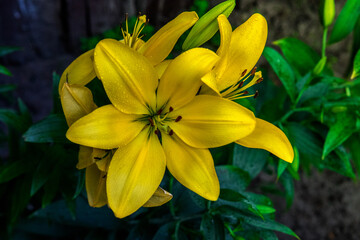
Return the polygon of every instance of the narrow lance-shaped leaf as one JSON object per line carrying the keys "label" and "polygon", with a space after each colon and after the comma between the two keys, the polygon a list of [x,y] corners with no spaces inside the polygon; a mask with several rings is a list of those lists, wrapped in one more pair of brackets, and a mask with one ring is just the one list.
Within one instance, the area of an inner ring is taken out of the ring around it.
{"label": "narrow lance-shaped leaf", "polygon": [[279,78],[283,84],[292,102],[294,102],[296,93],[295,88],[295,76],[293,71],[291,67],[285,59],[275,50],[271,48],[267,47],[264,50],[264,56],[270,64],[276,74]]}
{"label": "narrow lance-shaped leaf", "polygon": [[357,52],[356,57],[355,55],[353,70],[351,77],[351,79],[353,79],[359,76],[360,76],[360,48]]}
{"label": "narrow lance-shaped leaf", "polygon": [[360,1],[358,0],[348,0],[345,4],[338,17],[336,20],[334,27],[331,33],[330,38],[328,43],[331,44],[335,43],[343,39],[349,34],[351,33],[360,14]]}
{"label": "narrow lance-shaped leaf", "polygon": [[201,45],[210,39],[218,30],[218,25],[217,18],[220,14],[224,14],[227,18],[231,13],[235,6],[235,0],[228,0],[219,4],[213,8],[200,18],[197,22],[193,27],[184,42],[182,48],[184,51]]}
{"label": "narrow lance-shaped leaf", "polygon": [[331,125],[328,133],[326,137],[323,150],[322,159],[323,159],[332,151],[350,137],[353,132],[356,131],[356,118],[353,116],[349,114],[345,113],[339,113],[337,116],[337,121],[333,124]]}
{"label": "narrow lance-shaped leaf", "polygon": [[5,66],[1,65],[0,66],[0,74],[3,74],[8,76],[12,76],[12,74]]}

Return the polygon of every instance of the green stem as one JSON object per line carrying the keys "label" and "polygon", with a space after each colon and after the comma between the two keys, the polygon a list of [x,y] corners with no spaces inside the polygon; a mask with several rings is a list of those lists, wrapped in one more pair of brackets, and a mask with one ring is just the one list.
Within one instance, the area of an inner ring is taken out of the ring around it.
{"label": "green stem", "polygon": [[326,56],[326,50],[327,42],[327,38],[328,28],[326,28],[328,27],[324,28],[323,34],[322,47],[322,58]]}
{"label": "green stem", "polygon": [[279,120],[277,122],[280,124],[286,121],[292,114],[296,112],[306,111],[310,111],[313,109],[310,107],[303,107],[305,108],[301,108],[293,109],[288,112]]}
{"label": "green stem", "polygon": [[[173,202],[174,201],[171,201],[169,202],[170,212],[174,219],[175,217],[176,219],[175,208]],[[173,190],[173,186],[174,178],[173,176],[170,176],[169,187],[169,191],[170,193],[174,191],[171,190]]]}

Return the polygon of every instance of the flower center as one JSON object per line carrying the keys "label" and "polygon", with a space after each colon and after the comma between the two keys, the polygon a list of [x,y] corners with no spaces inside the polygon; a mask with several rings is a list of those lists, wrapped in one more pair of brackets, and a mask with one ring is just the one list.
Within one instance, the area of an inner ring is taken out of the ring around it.
{"label": "flower center", "polygon": [[[246,77],[247,70],[244,71],[241,75],[239,81],[230,87],[225,90],[225,91],[221,92],[222,97],[227,98],[230,100],[234,100],[244,98],[252,97],[256,98],[258,95],[258,91],[254,92],[256,93],[248,96],[249,92],[245,90],[259,83],[263,80],[262,76],[261,71],[256,72],[256,67],[254,67],[250,73]],[[249,78],[251,79],[244,87],[244,82],[248,80]]]}
{"label": "flower center", "polygon": [[124,39],[124,43],[130,47],[136,50],[141,46],[141,37],[142,39],[143,35],[140,36],[141,31],[143,30],[147,22],[146,15],[144,15],[138,16],[137,20],[136,20],[132,34],[129,31],[128,20],[128,16],[126,13],[126,26],[125,31],[122,27],[121,29]]}
{"label": "flower center", "polygon": [[170,107],[168,112],[164,113],[162,109],[159,110],[153,113],[150,113],[139,120],[146,122],[146,125],[150,127],[150,132],[152,132],[159,136],[159,135],[164,134],[169,134],[170,136],[174,134],[174,131],[169,127],[168,123],[171,122],[179,122],[182,118],[182,116],[172,117],[168,117],[169,113],[173,111],[173,107]]}

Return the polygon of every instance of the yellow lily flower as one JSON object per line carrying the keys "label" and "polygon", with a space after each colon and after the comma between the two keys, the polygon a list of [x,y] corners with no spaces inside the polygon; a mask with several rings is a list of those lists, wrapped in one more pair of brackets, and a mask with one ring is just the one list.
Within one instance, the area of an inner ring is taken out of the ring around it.
{"label": "yellow lily flower", "polygon": [[[107,204],[106,185],[106,177],[109,165],[113,154],[113,150],[108,151],[84,146],[80,146],[78,157],[79,161],[76,167],[80,169],[86,168],[85,177],[85,184],[89,205],[93,207],[101,207]],[[65,82],[61,94],[61,102],[66,120],[69,126],[71,126],[73,122],[88,114],[97,108],[96,104],[93,101],[93,97],[91,91],[87,88],[83,86],[71,85]],[[158,188],[151,198],[144,205],[144,207],[150,207],[159,206],[164,204],[172,199],[172,195],[160,187]]]}
{"label": "yellow lily flower", "polygon": [[[139,17],[136,23],[132,34],[129,33],[128,25],[126,21],[126,28],[123,32],[124,39],[120,41],[124,44],[134,49],[146,57],[154,66],[162,62],[170,53],[180,36],[187,30],[194,25],[198,18],[197,14],[194,12],[183,12],[156,32],[147,42],[142,41],[140,34],[147,21],[145,15]],[[84,86],[96,77],[96,70],[93,65],[94,55],[94,48],[82,54],[67,67],[60,78],[59,87],[59,93],[61,93],[62,87],[66,81],[71,84],[76,84],[82,86]]]}
{"label": "yellow lily flower", "polygon": [[133,49],[126,45],[114,40],[108,39],[102,41],[95,47],[94,61],[99,77],[112,104],[101,107],[72,124],[69,129],[66,136],[70,141],[89,147],[104,149],[111,149],[118,148],[114,154],[108,169],[106,187],[109,206],[119,218],[128,216],[145,204],[155,192],[163,177],[166,167],[181,184],[205,198],[211,200],[217,200],[220,189],[211,154],[207,148],[223,146],[248,135],[255,129],[255,119],[253,113],[245,108],[229,100],[207,95],[196,95],[202,83],[200,78],[211,70],[220,58],[210,50],[199,48],[195,48],[183,53],[169,63],[162,69],[163,73],[159,81],[159,74],[149,59]]}
{"label": "yellow lily flower", "polygon": [[[233,31],[231,26],[225,15],[219,15],[218,20],[219,29],[221,37],[221,44],[217,52],[220,59],[212,71],[205,75],[202,80],[206,85],[202,90],[202,94],[208,94],[217,95],[230,100],[235,100],[256,95],[248,95],[246,89],[262,81],[261,71],[257,72],[255,65],[260,57],[265,46],[267,35],[267,23],[265,18],[259,14],[254,14],[248,20]],[[256,126],[254,131],[246,137],[237,140],[236,143],[251,148],[258,148],[267,150],[280,158],[288,162],[292,162],[294,157],[293,149],[285,134],[277,127],[270,123],[256,117]],[[252,78],[245,86],[244,82],[250,78]]]}

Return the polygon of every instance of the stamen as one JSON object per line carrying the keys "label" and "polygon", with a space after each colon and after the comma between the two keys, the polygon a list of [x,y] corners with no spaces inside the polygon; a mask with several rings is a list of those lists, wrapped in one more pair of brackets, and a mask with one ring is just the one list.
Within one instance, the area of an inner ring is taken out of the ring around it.
{"label": "stamen", "polygon": [[173,130],[170,130],[169,133],[170,137],[171,136],[174,134]]}
{"label": "stamen", "polygon": [[261,79],[260,77],[257,81],[256,79],[256,84],[261,83],[263,80],[262,76]]}
{"label": "stamen", "polygon": [[254,75],[256,73],[257,67],[256,66],[252,69],[251,74],[252,75]]}
{"label": "stamen", "polygon": [[169,109],[169,113],[173,111],[174,110],[173,107],[170,106]]}
{"label": "stamen", "polygon": [[243,94],[245,95],[249,93],[248,91],[244,91]]}
{"label": "stamen", "polygon": [[241,77],[244,77],[247,71],[247,69],[246,69],[242,72]]}
{"label": "stamen", "polygon": [[161,107],[157,112],[157,115],[161,115],[161,114],[163,110]]}
{"label": "stamen", "polygon": [[243,86],[244,82],[245,81],[241,81],[238,86],[238,88],[241,88]]}
{"label": "stamen", "polygon": [[257,89],[254,95],[254,99],[258,97],[259,93]]}
{"label": "stamen", "polygon": [[155,126],[154,122],[152,118],[148,118],[149,122],[150,122],[151,126]]}
{"label": "stamen", "polygon": [[175,122],[179,122],[182,118],[182,116],[178,116],[175,120]]}
{"label": "stamen", "polygon": [[154,132],[157,136],[159,132],[159,131],[157,128]]}

